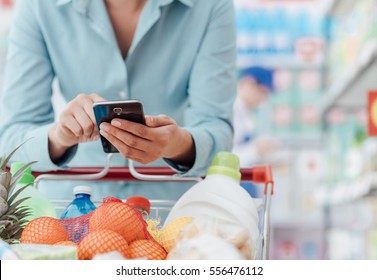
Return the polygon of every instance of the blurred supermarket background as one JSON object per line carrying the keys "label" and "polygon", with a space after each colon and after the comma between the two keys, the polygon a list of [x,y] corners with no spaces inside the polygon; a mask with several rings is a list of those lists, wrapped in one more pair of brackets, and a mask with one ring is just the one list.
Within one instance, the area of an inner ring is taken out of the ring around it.
{"label": "blurred supermarket background", "polygon": [[[377,139],[368,136],[368,121],[367,98],[369,90],[377,90],[377,0],[235,0],[237,16],[238,40],[238,65],[240,69],[251,66],[259,66],[274,69],[274,91],[266,102],[249,113],[256,124],[255,133],[275,137],[282,146],[275,156],[271,156],[276,183],[275,195],[273,199],[271,254],[273,259],[377,259]],[[13,0],[0,0],[0,87],[3,79],[8,34],[12,17]]]}

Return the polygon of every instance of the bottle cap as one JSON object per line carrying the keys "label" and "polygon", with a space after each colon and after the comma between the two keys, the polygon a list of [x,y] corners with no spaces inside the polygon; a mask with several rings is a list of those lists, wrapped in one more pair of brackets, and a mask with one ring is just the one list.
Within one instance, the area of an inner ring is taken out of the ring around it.
{"label": "bottle cap", "polygon": [[[19,181],[20,184],[25,184],[25,185],[34,183],[34,177],[32,174],[31,167],[28,167],[25,171],[23,176]],[[16,174],[18,170],[19,170],[25,166],[25,163],[21,162],[16,162],[11,165],[10,173],[11,171],[12,176]]]}
{"label": "bottle cap", "polygon": [[137,207],[145,209],[148,213],[150,213],[150,209],[151,205],[149,200],[147,198],[139,196],[133,196],[127,198],[126,203],[132,207]]}
{"label": "bottle cap", "polygon": [[227,176],[234,179],[235,180],[239,183],[241,179],[240,166],[240,164],[238,156],[232,153],[228,152],[220,152],[215,155],[215,156],[212,161],[211,165],[207,171],[207,175],[219,174]]}
{"label": "bottle cap", "polygon": [[86,194],[91,195],[92,193],[92,188],[89,186],[75,186],[73,190],[73,193],[74,195],[79,194]]}

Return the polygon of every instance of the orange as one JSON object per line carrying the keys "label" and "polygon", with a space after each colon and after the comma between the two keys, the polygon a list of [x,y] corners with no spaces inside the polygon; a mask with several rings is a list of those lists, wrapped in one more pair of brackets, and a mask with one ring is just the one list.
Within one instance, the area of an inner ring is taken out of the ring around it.
{"label": "orange", "polygon": [[40,217],[33,220],[27,224],[22,233],[20,241],[22,243],[46,244],[50,244],[52,245],[58,242],[63,241],[68,241],[68,234],[64,226],[60,222],[59,220],[51,217]]}
{"label": "orange", "polygon": [[110,230],[99,230],[94,232],[90,232],[78,245],[78,258],[81,260],[89,260],[93,258],[97,254],[101,254],[110,252],[114,251],[118,251],[120,253],[124,256],[126,256],[126,251],[128,247],[127,241],[119,234]]}
{"label": "orange", "polygon": [[116,202],[109,202],[101,205],[94,211],[92,216],[89,221],[89,233],[102,229],[106,229],[111,230],[118,233],[129,243],[133,241],[146,238],[146,234],[148,234],[146,227],[147,226],[140,213],[132,207],[124,203]]}
{"label": "orange", "polygon": [[54,245],[69,246],[77,246],[77,244],[71,241],[61,241],[54,244]]}
{"label": "orange", "polygon": [[151,240],[138,240],[131,243],[126,251],[126,257],[129,259],[142,258],[146,258],[149,260],[165,260],[167,256],[167,252],[166,251],[160,244],[155,241]]}

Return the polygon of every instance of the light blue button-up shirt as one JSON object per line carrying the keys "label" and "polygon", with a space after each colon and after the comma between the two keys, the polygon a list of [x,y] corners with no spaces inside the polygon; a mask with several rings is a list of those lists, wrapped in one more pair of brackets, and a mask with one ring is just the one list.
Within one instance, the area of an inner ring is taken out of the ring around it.
{"label": "light blue button-up shirt", "polygon": [[[230,150],[232,143],[232,106],[236,93],[235,62],[236,58],[235,31],[235,15],[232,0],[148,0],[141,14],[133,40],[126,59],[122,58],[103,0],[18,0],[13,25],[11,30],[6,69],[5,86],[1,96],[0,119],[0,153],[8,152],[26,139],[33,138],[14,155],[14,160],[23,162],[36,161],[35,170],[54,170],[71,166],[100,166],[104,164],[106,156],[99,141],[90,143],[80,144],[57,166],[51,161],[48,151],[48,129],[54,121],[54,113],[51,101],[52,92],[51,85],[54,78],[58,80],[61,92],[68,103],[80,93],[97,93],[109,100],[136,98],[142,101],[145,113],[149,115],[168,114],[192,134],[196,149],[196,158],[193,167],[182,175],[204,175],[207,167],[216,152]],[[111,194],[123,197],[129,195],[144,195],[153,199],[176,199],[185,189],[173,186],[177,191],[158,183],[146,189],[139,184],[136,188],[127,184],[114,184],[111,189],[103,188],[96,190],[100,197]],[[72,197],[71,188],[55,187],[52,192],[52,185],[58,185],[50,182],[48,189],[56,197]],[[127,165],[127,160],[118,154],[113,161],[113,165],[122,166]],[[166,165],[165,161],[157,161],[153,165]]]}

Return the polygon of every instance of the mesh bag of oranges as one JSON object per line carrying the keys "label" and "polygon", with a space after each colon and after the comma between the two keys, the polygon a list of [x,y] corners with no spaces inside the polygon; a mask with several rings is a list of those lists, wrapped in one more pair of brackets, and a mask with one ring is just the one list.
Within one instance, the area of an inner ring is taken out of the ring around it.
{"label": "mesh bag of oranges", "polygon": [[156,242],[147,229],[147,224],[140,213],[133,207],[116,198],[109,197],[104,199],[103,203],[95,210],[89,214],[74,218],[64,220],[60,220],[48,217],[42,217],[31,221],[24,229],[21,238],[21,243],[58,244],[68,241],[73,242],[78,245],[77,247],[79,259],[91,259],[97,254],[107,253],[113,251],[117,251],[122,254],[125,258],[166,259],[167,253],[163,246]]}

